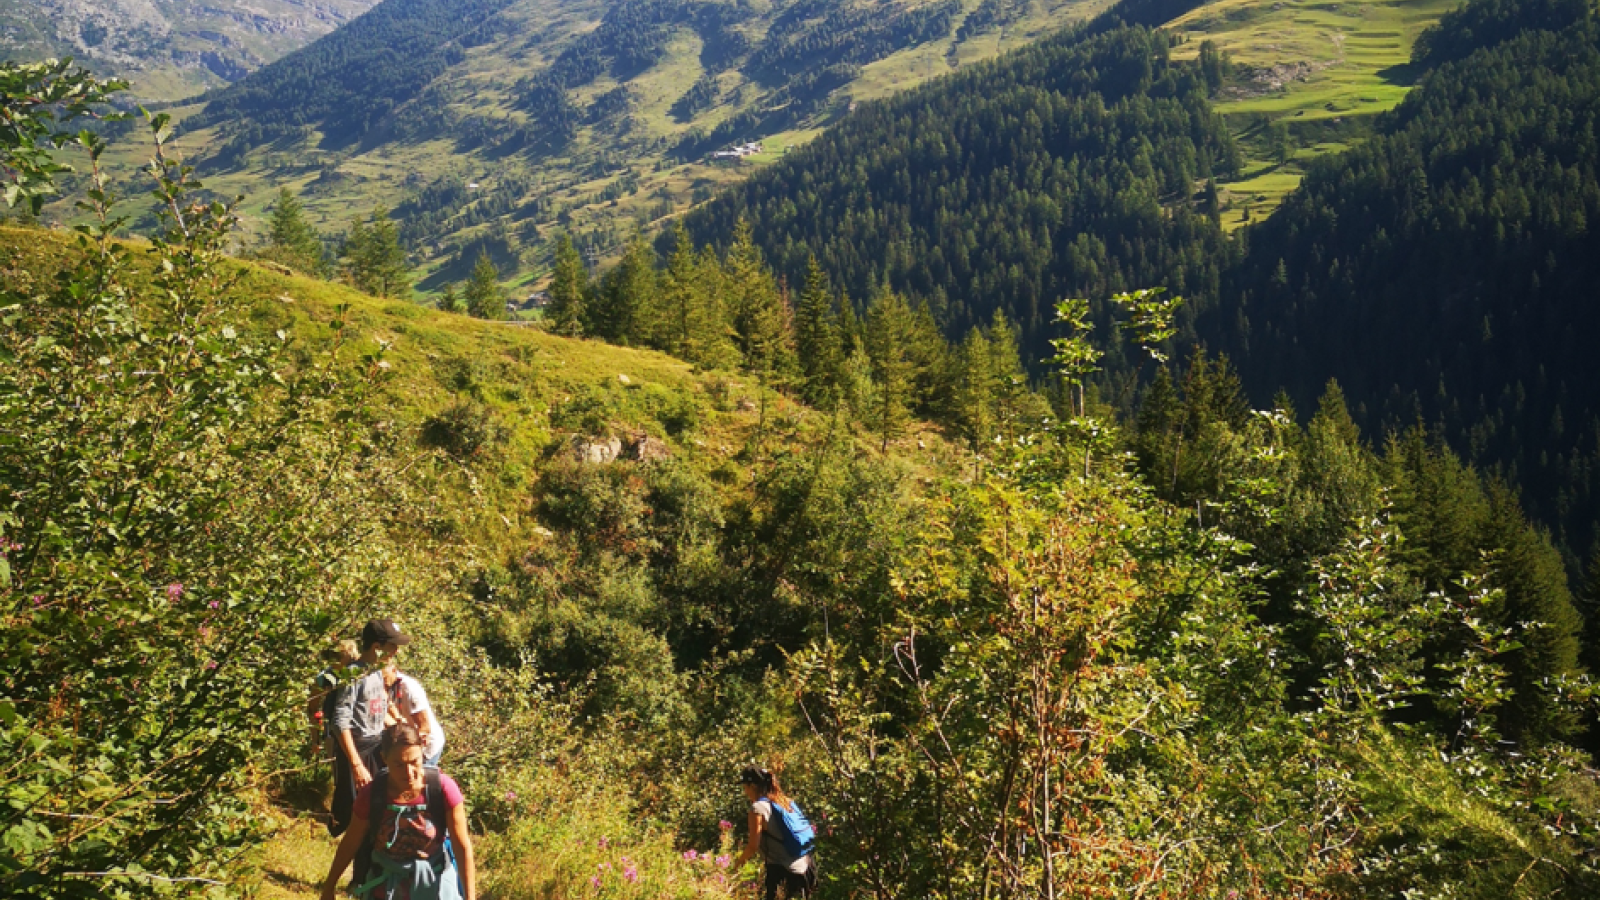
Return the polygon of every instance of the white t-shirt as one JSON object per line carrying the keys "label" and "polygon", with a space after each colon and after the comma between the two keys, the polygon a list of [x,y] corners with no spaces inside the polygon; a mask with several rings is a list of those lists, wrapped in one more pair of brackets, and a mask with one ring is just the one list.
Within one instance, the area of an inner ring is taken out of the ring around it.
{"label": "white t-shirt", "polygon": [[782,815],[781,811],[774,810],[772,802],[765,798],[755,800],[751,808],[763,821],[763,834],[760,845],[764,862],[768,864],[782,867],[794,874],[803,874],[808,871],[810,864],[810,855],[797,858],[790,857],[784,845],[784,837],[787,833],[785,825],[774,819]]}
{"label": "white t-shirt", "polygon": [[432,759],[442,753],[445,743],[445,734],[439,721],[430,704],[425,690],[417,679],[402,673],[398,674],[399,686],[396,697],[398,710],[406,722],[414,722],[416,713],[424,714],[428,723],[429,740],[424,752],[425,758]]}

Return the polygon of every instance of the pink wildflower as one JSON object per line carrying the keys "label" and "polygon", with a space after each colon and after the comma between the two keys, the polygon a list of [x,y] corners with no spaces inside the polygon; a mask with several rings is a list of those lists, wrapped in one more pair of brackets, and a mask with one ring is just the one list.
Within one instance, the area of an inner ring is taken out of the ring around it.
{"label": "pink wildflower", "polygon": [[693,861],[697,859],[698,855],[697,851],[690,849],[683,852],[683,859],[689,861]]}
{"label": "pink wildflower", "polygon": [[212,670],[216,669],[218,664],[215,660],[208,660],[204,667],[208,670]]}
{"label": "pink wildflower", "polygon": [[166,589],[166,596],[170,602],[177,602],[183,596],[184,590],[184,586],[180,583],[175,582],[168,585]]}
{"label": "pink wildflower", "polygon": [[220,607],[220,602],[216,600],[213,600],[208,603],[208,608],[215,610]]}
{"label": "pink wildflower", "polygon": [[517,799],[517,795],[514,791],[508,790],[504,796],[505,802],[515,802]]}
{"label": "pink wildflower", "polygon": [[719,829],[723,831],[728,831],[732,830],[734,826],[733,823],[727,820],[723,820],[719,822]]}
{"label": "pink wildflower", "polygon": [[609,841],[607,837],[601,837],[598,842],[598,847],[601,849],[605,849],[609,846]]}
{"label": "pink wildflower", "polygon": [[720,868],[726,869],[731,864],[731,856],[726,854],[716,856],[715,861],[716,865]]}
{"label": "pink wildflower", "polygon": [[637,869],[634,866],[630,865],[626,867],[623,873],[623,877],[630,883],[636,882],[638,877]]}
{"label": "pink wildflower", "polygon": [[600,877],[598,875],[591,877],[591,884],[597,889],[601,888],[602,884]]}

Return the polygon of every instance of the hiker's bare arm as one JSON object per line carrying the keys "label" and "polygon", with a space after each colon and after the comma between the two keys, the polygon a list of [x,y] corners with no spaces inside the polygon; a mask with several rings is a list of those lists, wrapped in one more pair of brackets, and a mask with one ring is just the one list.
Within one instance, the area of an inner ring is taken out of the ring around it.
{"label": "hiker's bare arm", "polygon": [[359,814],[355,814],[349,827],[344,834],[339,844],[328,875],[322,887],[321,900],[335,900],[339,880],[354,859],[368,828],[368,821]]}
{"label": "hiker's bare arm", "polygon": [[430,738],[431,724],[431,717],[426,709],[412,714],[412,724],[418,729],[419,733],[423,739],[425,745],[429,742]]}
{"label": "hiker's bare arm", "polygon": [[748,838],[745,846],[731,868],[736,871],[743,867],[746,862],[757,854],[762,832],[765,824],[763,818],[752,809],[748,815]]}
{"label": "hiker's bare arm", "polygon": [[468,819],[465,803],[460,803],[451,809],[448,824],[449,832],[456,849],[458,869],[461,875],[465,893],[464,900],[476,900],[476,878],[474,852],[468,829]]}
{"label": "hiker's bare arm", "polygon": [[338,739],[351,766],[353,781],[357,790],[369,784],[372,779],[370,774],[364,765],[358,752],[351,732],[347,729],[340,729]]}

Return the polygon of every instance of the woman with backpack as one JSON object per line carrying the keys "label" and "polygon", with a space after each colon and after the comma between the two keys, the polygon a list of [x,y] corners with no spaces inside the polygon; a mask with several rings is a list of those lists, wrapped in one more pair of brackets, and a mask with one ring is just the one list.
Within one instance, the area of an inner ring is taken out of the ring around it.
{"label": "woman with backpack", "polygon": [[741,771],[740,782],[746,799],[750,804],[747,843],[732,866],[735,872],[759,852],[765,865],[764,900],[776,900],[781,886],[784,898],[809,898],[816,886],[816,860],[814,850],[814,830],[796,802],[785,794],[775,774],[768,770],[751,767]]}
{"label": "woman with backpack", "polygon": [[351,884],[352,892],[366,900],[477,900],[473,849],[467,826],[467,815],[460,789],[451,778],[423,765],[424,741],[416,726],[403,721],[384,732],[380,752],[388,771],[362,788],[355,799],[351,824],[342,838],[321,893],[322,900],[335,900],[338,881],[358,854],[370,854],[371,865],[364,884]]}

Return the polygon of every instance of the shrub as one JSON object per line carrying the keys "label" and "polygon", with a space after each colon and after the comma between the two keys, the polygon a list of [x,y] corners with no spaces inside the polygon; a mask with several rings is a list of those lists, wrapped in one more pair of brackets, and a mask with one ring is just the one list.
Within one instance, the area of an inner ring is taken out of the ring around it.
{"label": "shrub", "polygon": [[[255,764],[304,738],[297,685],[330,630],[354,616],[387,558],[376,537],[389,455],[370,440],[364,410],[369,388],[384,370],[376,354],[355,358],[342,340],[301,368],[289,364],[287,333],[259,341],[241,336],[242,314],[228,302],[230,279],[221,259],[233,219],[223,205],[194,201],[191,173],[164,158],[165,118],[156,117],[156,173],[169,228],[153,245],[154,276],[134,278],[132,251],[109,240],[120,222],[104,218],[110,200],[98,178],[90,196],[102,214],[100,224],[80,228],[77,259],[55,280],[16,276],[0,290],[0,543],[5,553],[0,570],[0,750],[9,762],[0,790],[0,893],[50,897],[101,896],[199,887],[221,873],[262,828],[242,798]],[[104,147],[85,136],[94,161]]]}
{"label": "shrub", "polygon": [[437,414],[426,419],[421,426],[419,440],[423,445],[441,450],[459,461],[466,462],[477,458],[488,449],[505,441],[505,430],[496,422],[490,409],[484,404],[468,400],[459,400]]}

